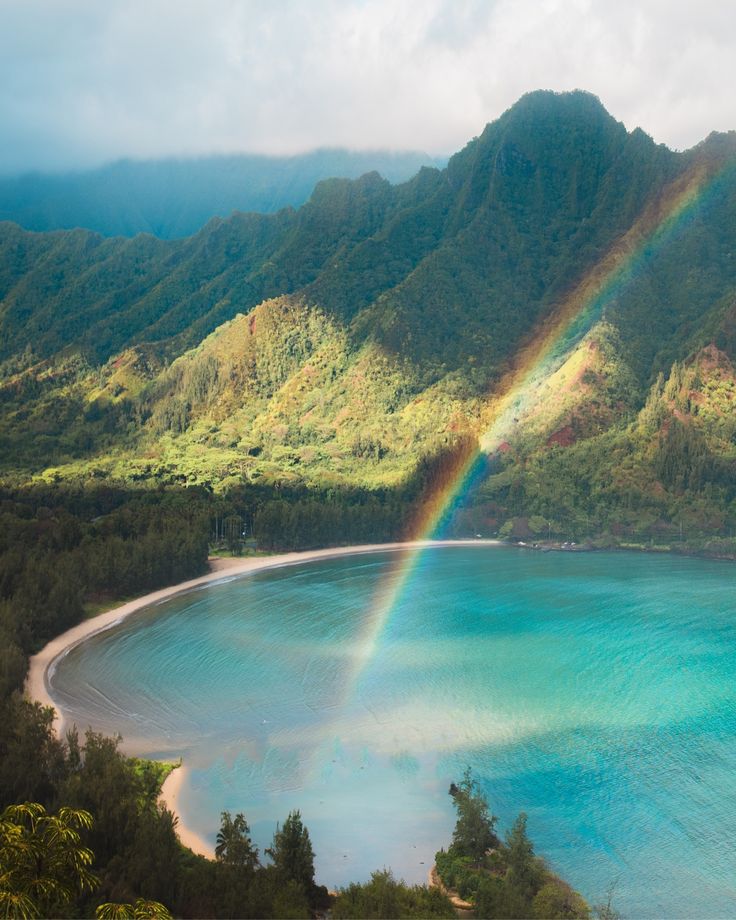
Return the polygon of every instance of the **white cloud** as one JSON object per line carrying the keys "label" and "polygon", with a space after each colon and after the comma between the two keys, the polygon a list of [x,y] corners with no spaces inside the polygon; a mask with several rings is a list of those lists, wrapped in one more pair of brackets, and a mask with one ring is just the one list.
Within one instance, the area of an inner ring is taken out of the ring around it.
{"label": "white cloud", "polygon": [[0,169],[81,165],[127,155],[139,157],[244,150],[285,153],[323,146],[418,148],[433,152],[454,152],[528,90],[585,88],[599,95],[611,113],[631,128],[640,125],[657,140],[679,148],[693,145],[710,131],[736,128],[732,89],[736,82],[736,18],[721,0],[616,0],[360,0],[104,0],[1,0],[0,13]]}

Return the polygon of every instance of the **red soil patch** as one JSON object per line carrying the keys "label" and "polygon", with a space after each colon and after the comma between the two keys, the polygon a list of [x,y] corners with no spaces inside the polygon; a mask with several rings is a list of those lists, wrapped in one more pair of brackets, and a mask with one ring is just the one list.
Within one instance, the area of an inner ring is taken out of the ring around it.
{"label": "red soil patch", "polygon": [[711,343],[703,348],[699,353],[696,360],[697,365],[702,369],[711,371],[716,369],[725,370],[733,374],[733,366],[730,360],[726,354],[718,349],[715,344]]}
{"label": "red soil patch", "polygon": [[571,446],[577,439],[575,433],[570,425],[567,425],[550,435],[546,443],[548,447],[556,445],[564,447]]}

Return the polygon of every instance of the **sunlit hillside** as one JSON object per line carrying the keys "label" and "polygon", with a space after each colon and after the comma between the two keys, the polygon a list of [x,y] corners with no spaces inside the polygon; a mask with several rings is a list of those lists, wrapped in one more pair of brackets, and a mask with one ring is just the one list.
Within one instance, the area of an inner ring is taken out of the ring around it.
{"label": "sunlit hillside", "polygon": [[[687,153],[675,154],[637,130],[629,134],[590,94],[530,93],[451,159],[446,170],[422,169],[410,182],[394,187],[377,175],[323,182],[300,210],[215,220],[194,237],[170,243],[147,237],[107,240],[82,230],[35,235],[5,223],[0,250],[2,357],[2,466],[14,479],[203,485],[218,492],[245,485],[392,490],[411,495],[422,464],[483,435],[508,373],[598,276],[616,278],[573,329],[553,363],[527,393],[523,418],[489,460],[487,481],[468,498],[472,521],[490,531],[517,517],[539,516],[576,535],[645,528],[726,532],[734,519],[734,446],[729,427],[736,287],[736,138],[717,134]],[[460,513],[456,524],[475,531],[477,525]]]}

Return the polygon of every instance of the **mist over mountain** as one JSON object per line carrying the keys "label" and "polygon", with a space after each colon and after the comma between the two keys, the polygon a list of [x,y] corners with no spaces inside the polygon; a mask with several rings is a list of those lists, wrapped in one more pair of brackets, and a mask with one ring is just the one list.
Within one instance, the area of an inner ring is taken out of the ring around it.
{"label": "mist over mountain", "polygon": [[[632,528],[690,528],[724,534],[736,521],[736,373],[736,134],[714,135],[684,154],[656,144],[640,130],[629,132],[589,93],[529,93],[450,160],[445,170],[422,168],[410,181],[395,186],[377,174],[321,181],[301,209],[215,219],[186,240],[109,239],[85,230],[34,235],[10,223],[0,227],[0,337],[3,467],[23,477],[33,470],[51,480],[93,476],[123,482],[200,483],[219,490],[241,483],[401,490],[481,435],[508,372],[559,314],[569,297],[620,251],[628,254],[616,286],[606,290],[595,316],[562,354],[487,472],[456,526],[485,532],[521,517],[563,523],[569,533]],[[670,202],[697,179],[697,190],[670,214]]]}
{"label": "mist over mountain", "polygon": [[234,211],[274,212],[285,207],[298,207],[307,200],[317,182],[330,177],[353,178],[374,170],[394,184],[408,180],[423,166],[445,165],[423,153],[411,151],[354,151],[338,149],[325,149],[294,156],[272,156],[249,154],[141,161],[122,160],[91,170],[61,173],[34,173],[0,177],[0,220],[14,221],[29,230],[44,231],[82,227],[109,236],[148,233],[167,240],[195,234],[213,216],[227,217]]}

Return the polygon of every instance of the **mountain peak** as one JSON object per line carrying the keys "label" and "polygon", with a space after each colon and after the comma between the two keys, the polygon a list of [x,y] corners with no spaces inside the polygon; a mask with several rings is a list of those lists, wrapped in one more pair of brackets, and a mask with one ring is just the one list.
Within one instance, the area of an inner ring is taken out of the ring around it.
{"label": "mountain peak", "polygon": [[604,114],[608,119],[612,118],[605,108],[598,96],[588,91],[577,89],[570,91],[559,91],[539,89],[524,94],[505,113],[528,111],[537,114],[556,111],[561,114],[576,111],[585,113],[589,116],[593,114]]}
{"label": "mountain peak", "polygon": [[496,125],[505,130],[539,135],[558,132],[563,125],[595,132],[617,130],[625,133],[625,129],[605,108],[598,97],[591,93],[580,90],[565,92],[557,92],[549,90],[537,90],[524,95],[512,106],[503,113],[497,121],[488,126],[486,131]]}

